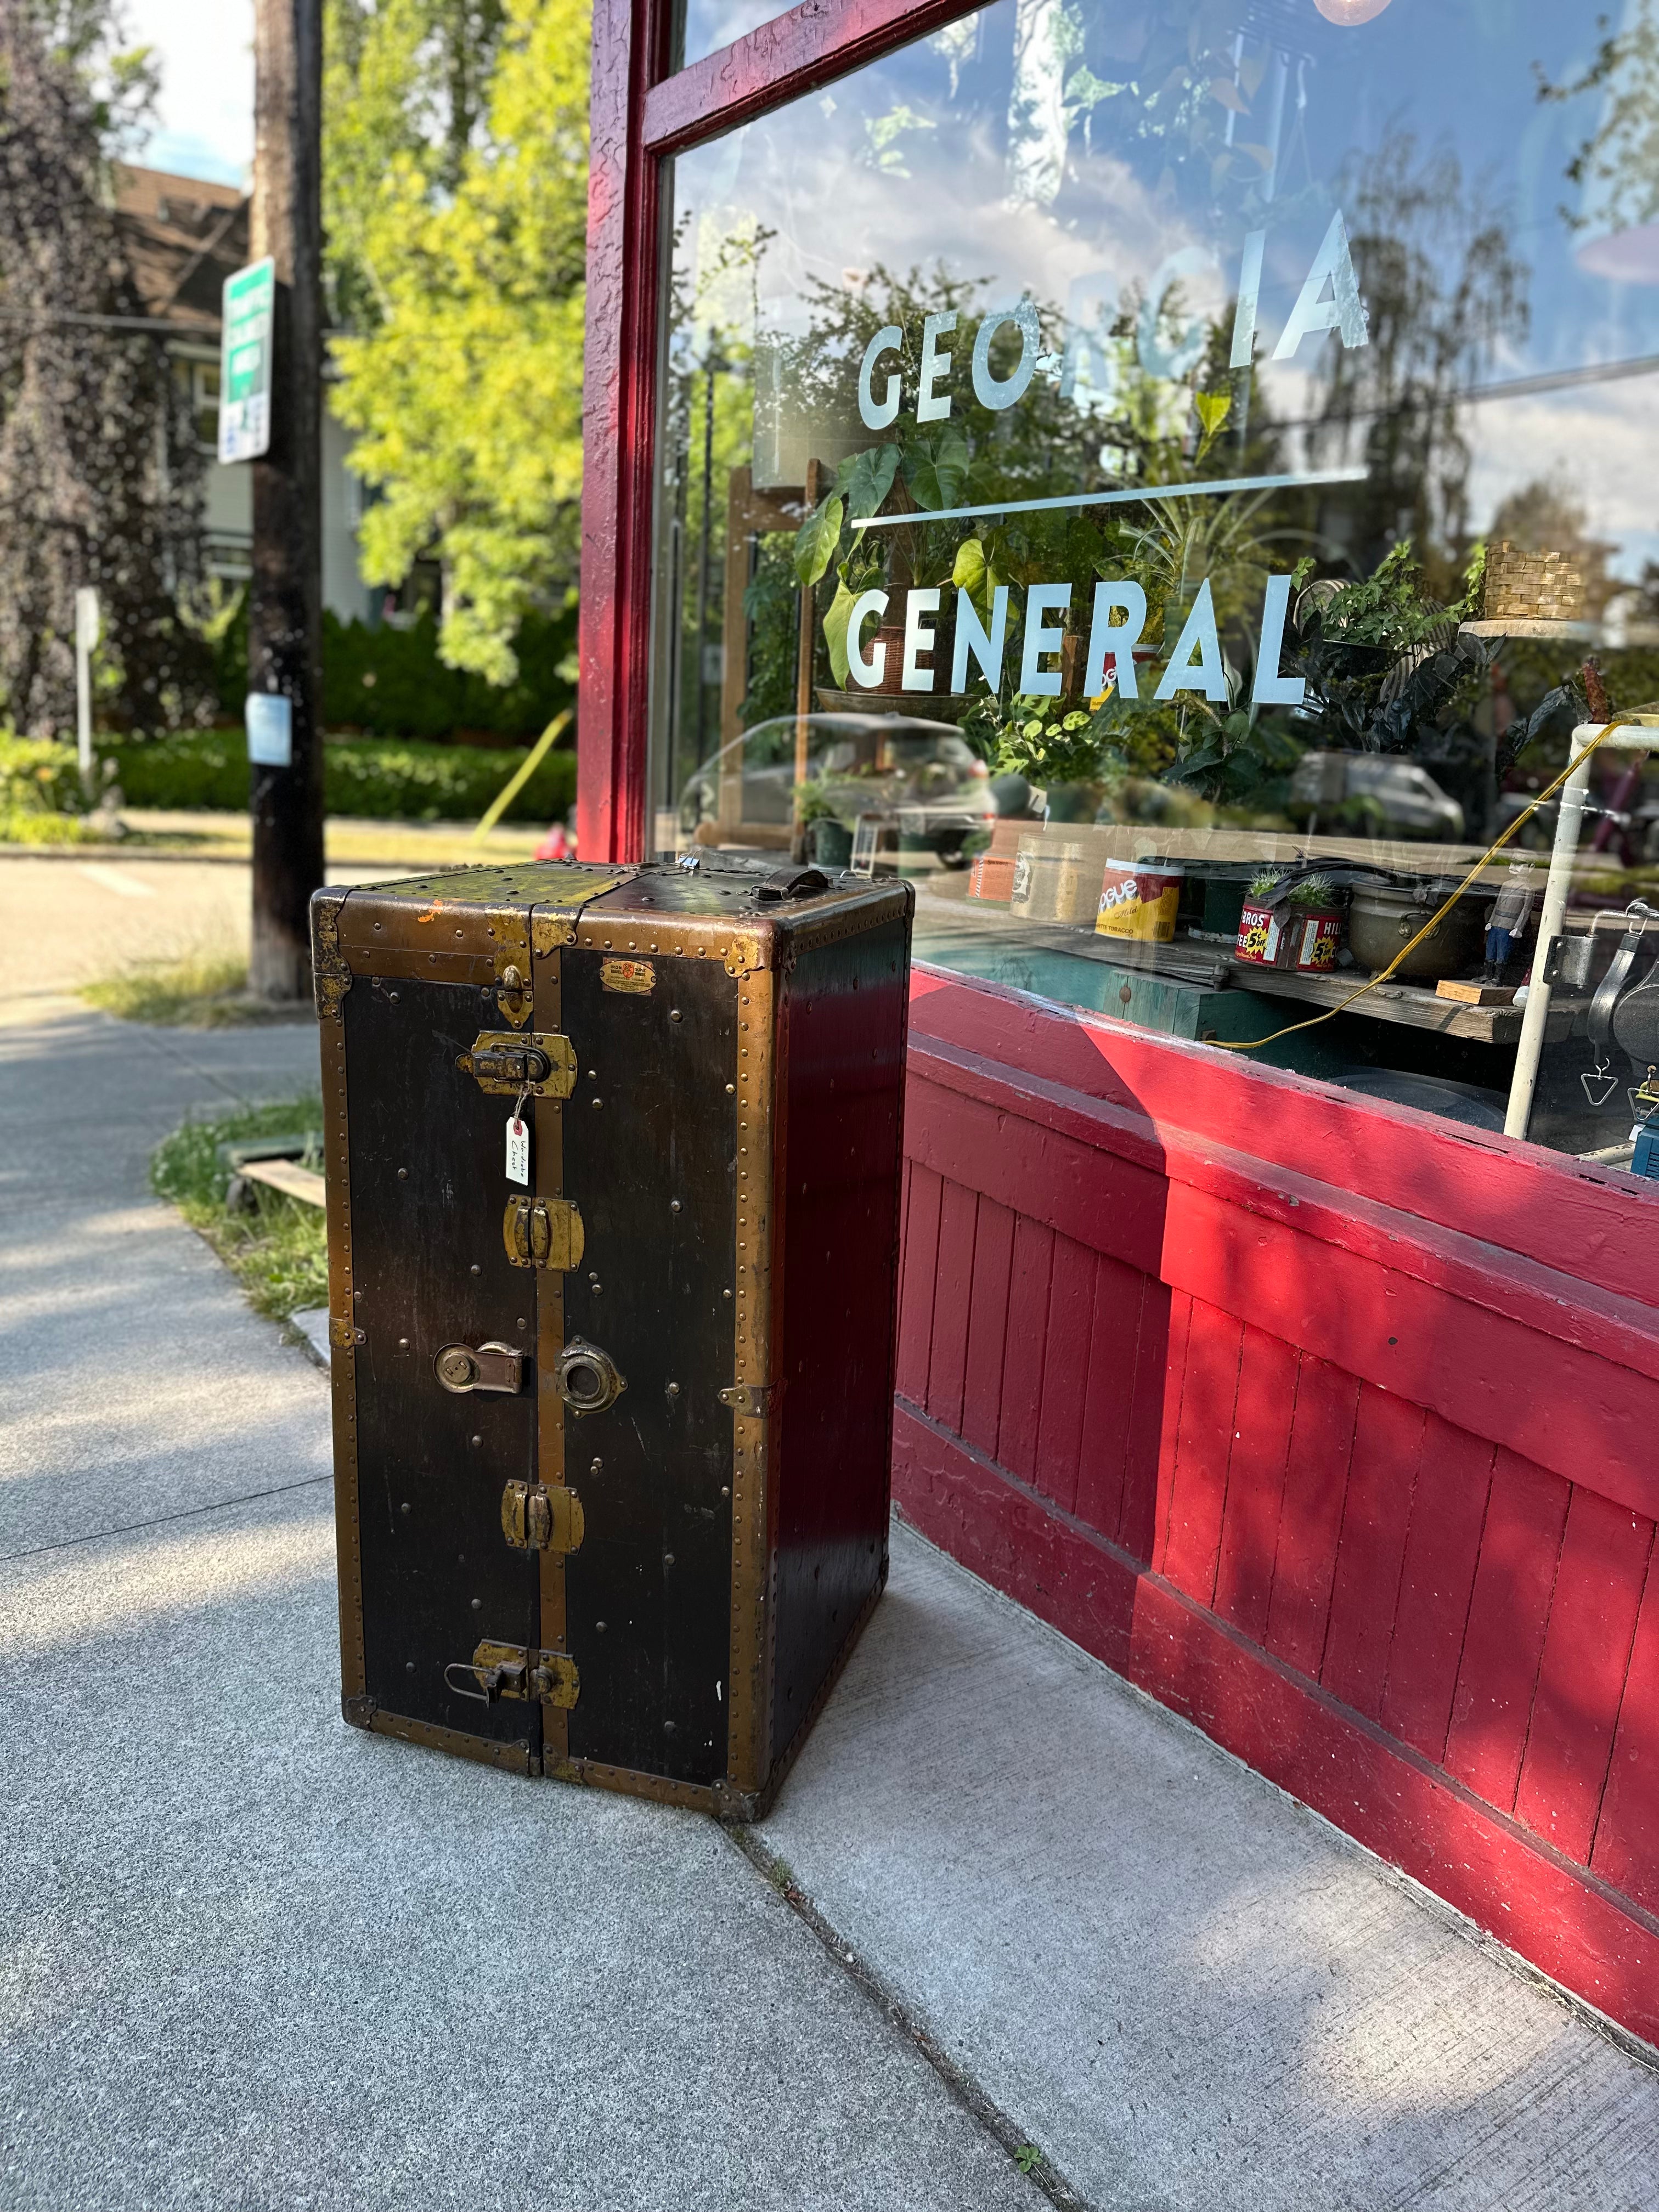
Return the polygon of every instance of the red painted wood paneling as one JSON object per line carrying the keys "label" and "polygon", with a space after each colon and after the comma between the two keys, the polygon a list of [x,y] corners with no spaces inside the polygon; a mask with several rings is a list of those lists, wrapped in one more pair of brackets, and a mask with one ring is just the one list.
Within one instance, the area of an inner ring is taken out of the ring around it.
{"label": "red painted wood paneling", "polygon": [[1248,1325],[1243,1328],[1232,1445],[1213,1609],[1259,1644],[1265,1641],[1297,1382],[1297,1356],[1294,1348]]}
{"label": "red painted wood paneling", "polygon": [[1317,1676],[1323,1652],[1359,1387],[1354,1377],[1304,1354],[1300,1361],[1287,1461],[1267,1640],[1270,1651],[1307,1674]]}
{"label": "red painted wood paneling", "polygon": [[[1143,1299],[1151,1287],[1143,1275],[1107,1257],[1096,1257],[1096,1275],[1087,1379],[1074,1510],[1087,1524],[1109,1537],[1117,1537],[1122,1516],[1126,1473],[1132,1449],[1133,1418]],[[1151,1455],[1155,1474],[1156,1431]]]}
{"label": "red painted wood paneling", "polygon": [[1657,1546],[1650,1559],[1591,1860],[1594,1871],[1659,1915],[1659,1549]]}
{"label": "red painted wood paneling", "polygon": [[[1582,1297],[1572,1282],[1338,1189],[1177,1135],[1155,1145],[1143,1124],[1108,1106],[1048,1097],[1030,1077],[1012,1085],[982,1066],[947,1071],[986,1095],[971,1098],[948,1090],[942,1066],[919,1079],[913,1054],[911,1082],[919,1129],[918,1157],[1007,1203],[1370,1382],[1488,1437],[1652,1518],[1659,1518],[1659,1471],[1647,1443],[1659,1427],[1659,1328],[1648,1309],[1594,1290]],[[1011,1112],[1027,1108],[1054,1123],[1014,1146],[1005,1139]]]}
{"label": "red painted wood paneling", "polygon": [[1191,1301],[1183,1295],[1176,1297],[1160,1281],[1146,1280],[1136,1341],[1133,1389],[1127,1444],[1122,1504],[1115,1534],[1118,1541],[1137,1561],[1150,1563],[1155,1544],[1158,1500],[1166,1462],[1172,1468]]}
{"label": "red painted wood paneling", "polygon": [[1023,1215],[1016,1218],[1006,1320],[996,1459],[1024,1479],[1030,1479],[1035,1468],[1046,1358],[1054,1233],[1046,1226]]}
{"label": "red painted wood paneling", "polygon": [[1513,1807],[1571,1490],[1561,1479],[1504,1450],[1497,1455],[1444,1764],[1486,1801],[1507,1812]]}
{"label": "red painted wood paneling", "polygon": [[1424,1433],[1381,1718],[1384,1727],[1437,1763],[1444,1751],[1486,1510],[1495,1447],[1431,1413]]}
{"label": "red painted wood paneling", "polygon": [[968,1346],[969,1304],[963,1289],[972,1279],[977,1203],[975,1193],[949,1182],[942,1188],[933,1312],[932,1338],[926,1401],[929,1413],[951,1428],[960,1430]]}
{"label": "red painted wood paneling", "polygon": [[1056,1235],[1054,1245],[1042,1392],[1034,1479],[1035,1486],[1069,1511],[1076,1502],[1094,1320],[1096,1255],[1066,1237]]}
{"label": "red painted wood paneling", "polygon": [[1632,1638],[1653,1544],[1654,1526],[1583,1489],[1574,1488],[1569,1506],[1516,1804],[1516,1816],[1578,1863],[1588,1864],[1629,1665]]}
{"label": "red painted wood paneling", "polygon": [[1333,1693],[1370,1719],[1378,1717],[1382,1699],[1425,1416],[1421,1407],[1373,1389],[1362,1388],[1351,1455],[1321,1680]]}
{"label": "red painted wood paneling", "polygon": [[[901,1403],[895,1421],[895,1492],[902,1510],[930,1537],[1149,1692],[1187,1716],[1214,1740],[1434,1891],[1635,2033],[1659,2041],[1659,1923],[1346,1710],[1318,1686],[1277,1665],[1154,1575],[1137,1572],[1121,1553]],[[1659,1873],[1659,1798],[1647,1767],[1650,1874]],[[1643,1662],[1650,1667],[1650,1716],[1659,1705],[1659,1603]]]}
{"label": "red painted wood paneling", "polygon": [[[1160,1561],[1166,1544],[1177,1462],[1182,1405],[1188,1379],[1194,1301],[1186,1296],[1170,1296],[1166,1370],[1159,1400],[1160,1417],[1154,1487],[1145,1557]],[[1137,1376],[1137,1392],[1140,1389],[1141,1376]]]}
{"label": "red painted wood paneling", "polygon": [[979,1201],[973,1273],[968,1292],[969,1322],[962,1431],[968,1443],[994,1457],[1001,1409],[1001,1390],[1013,1249],[1014,1214],[994,1201],[982,1197]]}
{"label": "red painted wood paneling", "polygon": [[[1619,1302],[1659,1305],[1659,1192],[1641,1190],[1626,1176],[1550,1154],[1538,1147],[1369,1099],[1207,1047],[1165,1037],[937,969],[918,969],[912,990],[913,1068],[956,1054],[999,1075],[1006,1091],[1029,1091],[1038,1122],[1043,1095],[1107,1102],[1138,1119],[1153,1145],[1177,1132],[1193,1133],[1205,1146],[1237,1145],[1245,1131],[1253,1157],[1297,1173],[1314,1162],[1360,1221],[1369,1201],[1417,1217],[1428,1230],[1450,1231],[1511,1255],[1528,1275],[1559,1271],[1580,1286],[1596,1286]],[[1595,1302],[1578,1299],[1582,1316]]]}
{"label": "red painted wood paneling", "polygon": [[1214,1588],[1233,1436],[1243,1331],[1238,1322],[1194,1298],[1189,1328],[1175,1466],[1162,1555],[1153,1562],[1175,1584],[1204,1604],[1209,1604]]}
{"label": "red painted wood paneling", "polygon": [[941,1178],[925,1167],[913,1164],[906,1222],[900,1292],[896,1376],[897,1390],[919,1403],[925,1402],[931,1345],[942,1192]]}

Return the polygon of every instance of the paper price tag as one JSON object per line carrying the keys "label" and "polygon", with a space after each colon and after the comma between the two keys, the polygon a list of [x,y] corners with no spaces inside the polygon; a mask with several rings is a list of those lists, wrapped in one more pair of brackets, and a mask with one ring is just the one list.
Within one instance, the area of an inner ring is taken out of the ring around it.
{"label": "paper price tag", "polygon": [[507,1125],[506,1148],[506,1174],[508,1181],[528,1188],[531,1180],[530,1165],[530,1133],[528,1123],[515,1114],[510,1117]]}

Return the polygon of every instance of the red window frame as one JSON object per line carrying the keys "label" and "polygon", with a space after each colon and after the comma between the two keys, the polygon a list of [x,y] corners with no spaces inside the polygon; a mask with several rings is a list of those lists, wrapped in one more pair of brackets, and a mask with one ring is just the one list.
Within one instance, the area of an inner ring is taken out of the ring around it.
{"label": "red window frame", "polygon": [[635,860],[647,853],[647,717],[662,163],[673,155],[815,88],[984,4],[984,0],[810,0],[675,74],[666,73],[672,0],[597,0],[593,15],[580,643],[579,847],[585,859]]}

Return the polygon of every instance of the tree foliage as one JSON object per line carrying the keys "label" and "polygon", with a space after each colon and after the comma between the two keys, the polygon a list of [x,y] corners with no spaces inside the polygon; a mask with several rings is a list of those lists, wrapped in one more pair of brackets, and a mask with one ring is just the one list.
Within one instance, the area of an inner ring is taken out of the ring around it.
{"label": "tree foliage", "polygon": [[587,131],[588,7],[550,0],[329,0],[325,106],[325,213],[336,314],[351,332],[334,340],[338,415],[360,434],[351,464],[374,492],[361,532],[362,565],[372,580],[398,583],[422,556],[440,559],[444,582],[441,643],[445,659],[503,684],[514,678],[514,631],[526,611],[557,605],[575,577],[578,555]]}
{"label": "tree foliage", "polygon": [[92,584],[102,600],[109,708],[116,719],[144,723],[175,719],[192,704],[206,665],[202,647],[177,618],[177,598],[195,585],[199,558],[199,461],[186,402],[173,380],[161,339],[111,327],[110,320],[143,314],[106,202],[104,164],[147,94],[145,56],[120,52],[110,10],[78,0],[51,5],[0,0],[0,678],[9,714],[20,728],[45,734],[74,720],[73,638],[75,589]]}

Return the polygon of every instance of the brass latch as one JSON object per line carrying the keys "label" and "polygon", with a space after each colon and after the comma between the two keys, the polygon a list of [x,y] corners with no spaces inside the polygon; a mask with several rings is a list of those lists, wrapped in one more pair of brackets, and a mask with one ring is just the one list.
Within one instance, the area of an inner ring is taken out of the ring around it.
{"label": "brass latch", "polygon": [[566,1272],[578,1267],[585,1251],[585,1232],[580,1215],[573,1201],[519,1196],[509,1199],[504,1213],[503,1233],[506,1252],[512,1264]]}
{"label": "brass latch", "polygon": [[574,1047],[567,1037],[556,1033],[535,1033],[521,1036],[512,1032],[479,1032],[471,1050],[459,1054],[456,1064],[460,1072],[473,1075],[486,1093],[518,1097],[526,1092],[534,1097],[563,1099],[571,1096],[576,1081],[577,1062]]}
{"label": "brass latch", "polygon": [[[487,1641],[477,1644],[470,1662],[454,1662],[444,1668],[445,1683],[453,1694],[491,1705],[501,1699],[539,1700],[559,1708],[574,1709],[579,1694],[579,1674],[568,1655]],[[469,1687],[453,1677],[471,1673],[477,1687]]]}
{"label": "brass latch", "polygon": [[446,1345],[437,1353],[433,1363],[437,1381],[446,1390],[457,1394],[477,1391],[517,1394],[522,1389],[524,1353],[493,1340],[476,1347],[460,1344]]}
{"label": "brass latch", "polygon": [[585,1531],[585,1516],[580,1499],[574,1492],[562,1486],[549,1487],[515,1480],[506,1486],[501,1500],[501,1525],[507,1542],[517,1548],[569,1553],[580,1547]]}

